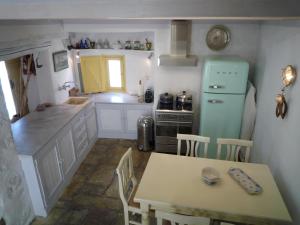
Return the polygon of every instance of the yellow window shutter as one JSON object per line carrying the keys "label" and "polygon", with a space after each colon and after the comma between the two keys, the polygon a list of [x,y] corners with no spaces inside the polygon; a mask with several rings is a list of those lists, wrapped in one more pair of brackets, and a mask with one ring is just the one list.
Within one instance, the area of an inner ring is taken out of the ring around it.
{"label": "yellow window shutter", "polygon": [[103,60],[101,56],[83,56],[81,57],[80,58],[81,69],[82,75],[82,80],[85,94],[86,93],[94,93],[99,92],[106,91],[106,81],[105,74],[103,70]]}

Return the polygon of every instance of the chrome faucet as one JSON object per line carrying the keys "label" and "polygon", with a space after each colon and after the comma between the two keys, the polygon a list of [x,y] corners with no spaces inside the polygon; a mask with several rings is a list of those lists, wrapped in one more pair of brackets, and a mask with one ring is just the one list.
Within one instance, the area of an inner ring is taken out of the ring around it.
{"label": "chrome faucet", "polygon": [[73,83],[74,83],[74,86],[77,87],[77,86],[76,82],[72,81],[68,81],[66,82],[61,86],[58,87],[58,88],[59,91],[64,90],[68,90],[66,89],[71,87],[70,84]]}

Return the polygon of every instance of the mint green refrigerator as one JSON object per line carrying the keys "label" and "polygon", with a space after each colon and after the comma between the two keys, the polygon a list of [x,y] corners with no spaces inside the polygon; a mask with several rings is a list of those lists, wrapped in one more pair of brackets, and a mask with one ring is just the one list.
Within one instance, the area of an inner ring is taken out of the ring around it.
{"label": "mint green refrigerator", "polygon": [[208,148],[208,158],[216,158],[217,150],[216,138],[239,138],[244,107],[244,103],[249,69],[249,65],[246,61],[239,58],[214,56],[206,58],[204,64],[202,78],[202,87],[200,111],[200,135],[210,137],[211,141]]}

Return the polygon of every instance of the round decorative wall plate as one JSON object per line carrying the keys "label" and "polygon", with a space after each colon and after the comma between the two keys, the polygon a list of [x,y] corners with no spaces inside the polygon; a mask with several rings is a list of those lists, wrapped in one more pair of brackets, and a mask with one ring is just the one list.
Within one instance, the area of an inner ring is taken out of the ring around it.
{"label": "round decorative wall plate", "polygon": [[223,49],[227,46],[230,41],[230,32],[228,28],[224,26],[220,25],[215,25],[207,32],[206,41],[207,45],[211,50],[218,51]]}

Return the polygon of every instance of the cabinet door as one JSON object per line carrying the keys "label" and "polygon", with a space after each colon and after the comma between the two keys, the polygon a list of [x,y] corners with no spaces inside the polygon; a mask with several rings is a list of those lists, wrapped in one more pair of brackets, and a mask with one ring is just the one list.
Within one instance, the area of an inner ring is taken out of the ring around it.
{"label": "cabinet door", "polygon": [[50,204],[52,198],[55,196],[56,192],[62,183],[63,181],[63,177],[60,168],[60,164],[57,146],[55,142],[56,141],[52,141],[42,149],[38,154],[35,161],[39,177],[40,183],[42,187],[43,192],[44,202],[46,206]]}
{"label": "cabinet door", "polygon": [[145,105],[127,105],[125,110],[125,122],[126,132],[136,134],[137,132],[137,121],[139,117],[144,116],[148,116],[152,114],[152,107],[149,107]]}
{"label": "cabinet door", "polygon": [[101,137],[106,135],[113,135],[110,137],[114,137],[114,134],[119,134],[124,132],[123,110],[123,109],[121,104],[97,104],[96,107],[97,113],[97,117],[99,136]]}
{"label": "cabinet door", "polygon": [[94,108],[93,107],[87,115],[86,118],[87,131],[89,142],[93,141],[96,138],[97,134],[97,128],[96,113]]}
{"label": "cabinet door", "polygon": [[68,126],[67,128],[60,132],[58,140],[57,141],[58,146],[59,154],[61,161],[62,170],[64,175],[65,176],[70,172],[74,165],[76,161],[74,145],[73,144],[73,140],[72,131],[71,127]]}

